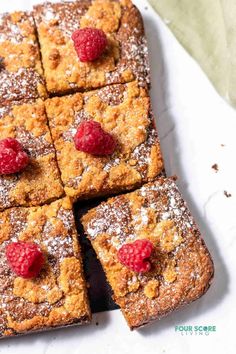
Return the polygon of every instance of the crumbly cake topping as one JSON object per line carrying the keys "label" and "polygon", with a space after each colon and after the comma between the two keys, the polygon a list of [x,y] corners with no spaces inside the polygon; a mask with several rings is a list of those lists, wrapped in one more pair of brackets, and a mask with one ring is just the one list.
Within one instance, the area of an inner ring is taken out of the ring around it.
{"label": "crumbly cake topping", "polygon": [[144,32],[142,17],[136,8],[132,6],[130,8],[129,6],[123,10],[123,15],[121,19],[121,22],[117,37],[120,44],[121,58],[122,59],[118,62],[118,66],[116,72],[110,72],[106,73],[106,78],[109,83],[116,83],[119,75],[124,76],[126,72],[130,70],[139,82],[143,86],[150,84],[150,68],[148,56],[148,50],[147,41]]}
{"label": "crumbly cake topping", "polygon": [[[109,84],[130,82],[136,78],[143,87],[150,83],[149,74],[148,52],[141,15],[137,9],[130,1],[91,0],[84,0],[80,2],[47,3],[40,5],[34,6],[34,15],[38,30],[47,87],[51,94],[59,93],[63,94],[75,91],[101,87]],[[90,63],[83,63],[79,61],[71,37],[72,33],[77,29],[86,27],[95,27],[101,29],[106,33],[108,40],[108,46],[104,54],[97,61]]]}
{"label": "crumbly cake topping", "polygon": [[120,61],[117,66],[117,71],[106,72],[106,79],[108,84],[119,82],[119,77],[121,76],[129,70],[131,70],[134,76],[141,86],[150,85],[150,69],[148,55],[148,50],[147,41],[145,37],[139,38],[132,36],[125,41],[121,41],[121,50],[122,56]]}
{"label": "crumbly cake topping", "polygon": [[22,172],[12,175],[0,175],[0,210],[11,206],[28,205],[38,205],[61,196],[63,192],[58,169],[55,157],[55,152],[48,126],[45,111],[44,103],[40,100],[37,101],[29,101],[26,103],[19,101],[13,102],[7,106],[0,108],[0,131],[2,139],[10,137],[16,139],[22,144],[23,148],[29,155],[30,159],[30,163]]}
{"label": "crumbly cake topping", "polygon": [[[47,115],[57,153],[57,157],[63,183],[67,194],[75,198],[81,198],[104,193],[108,194],[120,190],[130,189],[141,183],[152,179],[160,173],[163,167],[158,137],[154,129],[150,109],[150,103],[147,91],[139,86],[136,81],[123,85],[115,85],[82,94],[78,93],[74,95],[50,99],[46,101]],[[117,148],[112,156],[96,157],[77,150],[76,151],[73,139],[80,123],[91,118],[100,123],[103,129],[114,137],[117,142]]]}
{"label": "crumbly cake topping", "polygon": [[[23,40],[29,40],[26,30],[26,23],[29,27],[34,28],[34,22],[32,16],[30,16],[30,13],[24,12],[20,12],[20,11],[12,14],[6,13],[1,13],[0,16],[0,43],[2,43],[8,41],[14,44],[18,44],[22,43]],[[31,43],[35,43],[32,40]]]}
{"label": "crumbly cake topping", "polygon": [[137,165],[137,169],[143,178],[146,178],[148,173],[147,168],[151,163],[152,161],[151,153],[152,151],[152,147],[159,142],[157,131],[150,126],[148,130],[147,136],[147,140],[138,146],[134,149],[131,155],[131,159],[137,162],[136,167]]}
{"label": "crumbly cake topping", "polygon": [[78,19],[82,17],[88,9],[91,3],[91,0],[83,0],[78,3],[73,1],[73,2],[67,1],[69,2],[53,3],[47,2],[41,5],[35,5],[36,12],[35,17],[38,22],[42,22],[49,26],[49,34],[53,34],[53,26],[57,26],[59,30],[63,32],[63,35],[70,39],[73,32],[78,28],[79,24]]}
{"label": "crumbly cake topping", "polygon": [[[120,246],[125,242],[127,237],[131,240],[137,238],[136,230],[144,229],[143,227],[148,226],[149,218],[148,214],[149,210],[155,212],[156,218],[156,222],[160,222],[166,220],[172,220],[178,225],[178,229],[186,236],[193,227],[193,219],[188,210],[186,205],[178,191],[174,180],[168,179],[162,184],[158,183],[148,184],[140,188],[141,189],[133,193],[134,195],[141,196],[144,200],[135,214],[132,214],[132,199],[130,200],[124,196],[118,197],[110,200],[110,203],[103,203],[96,208],[96,217],[87,226],[87,232],[91,238],[95,238],[101,234],[105,233],[115,237],[119,240]],[[166,203],[163,202],[163,198],[164,194],[166,199]],[[140,223],[136,224],[137,219],[140,219]]]}
{"label": "crumbly cake topping", "polygon": [[0,104],[6,105],[9,101],[42,97],[46,97],[46,92],[44,86],[43,74],[41,65],[38,45],[36,37],[34,21],[30,13],[18,11],[18,12],[1,14],[0,17],[0,72]]}
{"label": "crumbly cake topping", "polygon": [[[1,291],[0,308],[1,317],[0,328],[0,335],[6,335],[60,325],[65,325],[70,323],[87,321],[90,315],[86,295],[86,286],[83,277],[71,202],[66,198],[42,207],[28,208],[13,208],[0,213],[0,222],[1,226],[0,237],[0,287]],[[6,261],[5,250],[7,243],[19,240],[38,243],[46,256],[46,262],[39,276],[33,280],[21,278],[12,273]]]}
{"label": "crumbly cake topping", "polygon": [[[85,230],[103,266],[114,293],[115,300],[120,306],[130,326],[137,327],[169,313],[181,305],[192,301],[201,296],[208,287],[213,274],[213,265],[209,254],[186,204],[182,198],[173,178],[166,179],[160,178],[152,183],[147,184],[132,193],[112,198],[89,211],[82,219]],[[150,259],[152,267],[148,273],[135,273],[121,264],[118,259],[117,252],[122,245],[138,239],[149,239],[155,247]]]}

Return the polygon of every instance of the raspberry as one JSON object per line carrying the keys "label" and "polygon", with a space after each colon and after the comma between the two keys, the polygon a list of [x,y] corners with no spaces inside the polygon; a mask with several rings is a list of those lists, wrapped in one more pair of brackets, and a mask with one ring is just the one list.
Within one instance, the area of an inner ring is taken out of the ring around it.
{"label": "raspberry", "polygon": [[109,155],[113,153],[116,147],[116,143],[113,137],[108,133],[103,130],[100,123],[91,120],[82,122],[79,126],[76,134],[74,138],[76,149],[93,155]]}
{"label": "raspberry", "polygon": [[104,51],[107,45],[107,39],[106,35],[102,30],[94,28],[82,28],[84,29],[79,29],[73,32],[72,37],[72,39],[74,42],[75,49],[79,58],[81,62],[88,62],[93,61],[99,58]]}
{"label": "raspberry", "polygon": [[27,154],[23,149],[21,145],[16,139],[11,138],[8,138],[0,140],[0,174],[10,174],[18,172],[25,168],[29,161],[29,158]]}
{"label": "raspberry", "polygon": [[140,272],[140,273],[149,271],[151,267],[151,263],[147,260],[150,256],[152,252],[154,246],[153,245],[149,240],[145,239],[141,239],[139,240],[134,241],[136,242],[124,244],[119,250],[118,253],[118,258],[121,263],[126,266],[132,270],[136,272]]}
{"label": "raspberry", "polygon": [[13,272],[20,276],[24,278],[32,278],[36,277],[39,273],[44,263],[44,258],[43,254],[37,244],[19,241],[18,242],[14,242],[8,245],[6,249],[6,255],[9,265]]}

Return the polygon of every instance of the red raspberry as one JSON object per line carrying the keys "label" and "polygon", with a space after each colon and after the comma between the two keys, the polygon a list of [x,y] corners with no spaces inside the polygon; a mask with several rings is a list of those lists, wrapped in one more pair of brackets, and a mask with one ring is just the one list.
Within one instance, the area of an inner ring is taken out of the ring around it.
{"label": "red raspberry", "polygon": [[116,145],[114,138],[108,133],[103,130],[100,123],[90,120],[89,121],[85,121],[80,124],[78,128],[77,132],[74,138],[76,149],[93,155],[100,155],[100,156],[112,154],[114,152]]}
{"label": "red raspberry", "polygon": [[20,171],[25,168],[29,161],[29,157],[25,151],[23,151],[22,145],[15,139],[11,138],[8,138],[0,140],[0,174],[9,174],[16,173]]}
{"label": "red raspberry", "polygon": [[106,35],[102,30],[94,28],[82,28],[84,29],[79,29],[75,31],[72,35],[72,39],[74,42],[75,49],[79,58],[81,62],[88,62],[93,61],[99,58],[104,51],[107,45],[107,39]]}
{"label": "red raspberry", "polygon": [[39,273],[44,263],[44,258],[43,254],[37,244],[19,241],[18,242],[14,242],[8,245],[6,249],[6,255],[9,265],[13,272],[20,276],[24,278],[32,278],[36,277]]}
{"label": "red raspberry", "polygon": [[141,239],[139,240],[134,241],[136,242],[124,244],[119,250],[118,253],[118,258],[121,263],[126,266],[132,270],[136,272],[140,272],[140,273],[149,271],[151,267],[151,263],[147,260],[150,256],[153,250],[153,243],[146,239]]}

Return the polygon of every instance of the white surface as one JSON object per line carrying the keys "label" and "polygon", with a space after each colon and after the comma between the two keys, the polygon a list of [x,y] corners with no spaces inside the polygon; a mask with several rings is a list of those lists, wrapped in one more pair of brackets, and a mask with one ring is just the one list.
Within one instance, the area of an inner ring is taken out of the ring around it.
{"label": "white surface", "polygon": [[[44,354],[85,354],[89,353],[102,354],[134,353],[139,354],[146,352],[150,354],[168,353],[195,354],[206,352],[232,354],[236,344],[234,332],[236,312],[236,216],[236,170],[235,166],[236,156],[236,112],[225,103],[216,93],[196,63],[192,60],[157,16],[144,0],[135,1],[144,17],[149,44],[152,70],[152,99],[155,113],[158,117],[158,127],[168,175],[175,174],[179,176],[179,185],[200,227],[215,263],[215,279],[213,285],[205,296],[196,302],[147,328],[134,333],[129,331],[119,311],[99,314],[94,316],[93,325],[64,329],[42,334],[36,334],[15,339],[0,341],[0,354]],[[208,336],[202,335],[182,336],[175,332],[175,325],[216,325],[216,331]],[[0,1],[1,5],[0,11],[9,11],[17,9],[27,9],[32,4],[39,1]],[[219,173],[215,172],[211,167],[215,162],[219,165]],[[224,190],[232,194],[232,198],[225,198]],[[97,320],[99,325],[94,325]]]}

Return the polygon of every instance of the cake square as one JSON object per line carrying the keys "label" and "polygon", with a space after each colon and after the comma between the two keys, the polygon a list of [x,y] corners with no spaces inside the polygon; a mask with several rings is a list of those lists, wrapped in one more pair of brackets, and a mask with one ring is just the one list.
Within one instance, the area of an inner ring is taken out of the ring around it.
{"label": "cake square", "polygon": [[25,169],[18,173],[7,175],[0,175],[0,210],[10,207],[17,206],[28,206],[39,205],[53,200],[60,197],[64,193],[56,161],[55,152],[47,122],[44,103],[40,98],[36,101],[26,102],[19,101],[13,102],[7,106],[0,106],[0,139],[11,138],[17,139],[21,144],[30,157],[30,161],[28,165]]}
{"label": "cake square", "polygon": [[[131,189],[151,180],[163,171],[163,164],[158,137],[154,125],[150,105],[150,100],[147,90],[141,87],[135,81],[130,83],[113,85],[94,91],[61,97],[57,97],[46,100],[46,109],[53,140],[56,149],[57,159],[66,194],[75,199],[87,199],[103,195],[107,195]],[[112,155],[100,157],[76,150],[73,138],[80,123],[85,120],[93,120],[99,122],[104,130],[113,135],[117,142],[116,150]]]}
{"label": "cake square", "polygon": [[[34,17],[36,22],[41,51],[46,83],[50,95],[70,93],[96,88],[116,83],[125,83],[136,79],[143,85],[149,84],[149,71],[147,43],[145,38],[142,18],[138,10],[130,0],[83,0],[77,1],[54,3],[48,2],[34,6]],[[77,56],[71,36],[76,29],[90,27],[101,29],[106,33],[108,40],[108,45],[106,50],[100,58],[93,62],[81,62]]]}
{"label": "cake square", "polygon": [[24,12],[15,12],[13,13],[6,13],[0,14],[0,105],[6,105],[8,102],[22,99],[45,98],[47,94],[46,91],[43,76],[43,72],[40,60],[40,54],[36,34],[36,30],[33,18],[30,13]]}
{"label": "cake square", "polygon": [[[81,252],[77,237],[71,201],[67,197],[41,207],[19,208],[10,208],[0,213],[0,222],[1,226],[0,233],[0,287],[1,291],[0,302],[0,336],[10,336],[27,333],[33,331],[48,330],[52,328],[76,324],[81,324],[89,322],[91,316],[87,297],[86,284],[83,274]],[[39,245],[46,259],[45,263],[38,276],[32,280],[16,276],[9,267],[5,253],[6,247],[9,243],[18,241],[33,242]]]}
{"label": "cake square", "polygon": [[[167,315],[181,306],[197,299],[205,293],[211,282],[214,270],[212,260],[198,229],[177,187],[173,178],[159,178],[153,182],[145,185],[141,188],[131,193],[112,198],[91,210],[81,218],[82,224],[103,267],[114,294],[114,299],[121,308],[123,314],[130,328],[134,329]],[[154,247],[149,260],[151,265],[150,271],[143,273],[137,273],[119,262],[118,251],[124,244],[134,243],[138,239],[146,239],[152,242]]]}

